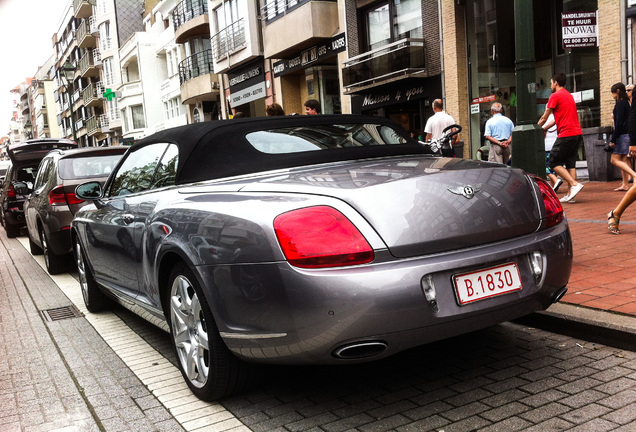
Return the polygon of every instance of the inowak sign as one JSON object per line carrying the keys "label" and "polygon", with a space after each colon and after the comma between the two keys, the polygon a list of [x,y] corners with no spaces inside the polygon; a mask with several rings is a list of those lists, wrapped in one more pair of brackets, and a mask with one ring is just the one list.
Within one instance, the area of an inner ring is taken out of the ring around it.
{"label": "inowak sign", "polygon": [[566,12],[562,14],[562,30],[563,48],[598,47],[598,35],[597,12]]}

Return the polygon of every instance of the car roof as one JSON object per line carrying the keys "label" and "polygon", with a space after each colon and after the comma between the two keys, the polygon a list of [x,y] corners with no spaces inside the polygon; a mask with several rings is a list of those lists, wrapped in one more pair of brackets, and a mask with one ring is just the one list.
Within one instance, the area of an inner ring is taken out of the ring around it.
{"label": "car roof", "polygon": [[14,164],[18,162],[24,162],[41,160],[51,150],[60,148],[64,149],[77,148],[77,145],[74,141],[66,139],[46,138],[42,138],[38,139],[32,139],[12,144],[7,148],[7,153],[9,157]]}
{"label": "car roof", "polygon": [[86,147],[74,149],[57,149],[50,152],[55,153],[59,155],[60,158],[80,158],[97,156],[120,155],[126,152],[131,147],[127,146],[110,146],[106,147]]}
{"label": "car roof", "polygon": [[[319,163],[403,154],[429,153],[425,147],[410,139],[406,131],[395,123],[385,118],[359,115],[301,115],[296,116],[280,116],[236,119],[197,123],[164,130],[149,136],[132,145],[131,151],[152,143],[177,143],[179,148],[179,158],[176,179],[177,184],[227,177],[284,168],[288,168]],[[364,124],[376,124],[390,126],[406,139],[407,144],[342,148],[335,151],[309,151],[279,154],[268,154],[257,150],[244,137],[251,132],[289,127],[310,128],[314,126],[337,125],[347,125]]]}

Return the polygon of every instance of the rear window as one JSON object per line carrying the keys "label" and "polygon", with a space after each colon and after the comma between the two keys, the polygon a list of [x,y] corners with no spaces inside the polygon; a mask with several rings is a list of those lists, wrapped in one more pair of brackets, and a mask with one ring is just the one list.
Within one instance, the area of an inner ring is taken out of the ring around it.
{"label": "rear window", "polygon": [[112,171],[122,156],[120,153],[114,155],[94,156],[83,158],[65,158],[60,160],[59,165],[59,174],[61,178],[66,180],[108,176]]}
{"label": "rear window", "polygon": [[309,127],[294,127],[280,128],[253,132],[246,135],[246,139],[256,150],[268,154],[281,154],[332,149],[375,146],[403,144],[407,141],[391,127],[379,124],[341,124],[339,125],[313,125]]}
{"label": "rear window", "polygon": [[18,168],[14,173],[12,181],[25,182],[32,186],[38,169],[38,163],[37,165],[23,166]]}

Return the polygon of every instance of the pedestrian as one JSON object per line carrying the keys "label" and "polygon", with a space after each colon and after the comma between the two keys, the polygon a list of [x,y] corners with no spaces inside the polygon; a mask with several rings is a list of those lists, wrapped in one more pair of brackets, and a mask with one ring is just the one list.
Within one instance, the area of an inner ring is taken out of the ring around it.
{"label": "pedestrian", "polygon": [[628,131],[628,118],[630,110],[629,98],[623,83],[616,83],[611,88],[611,92],[612,96],[616,102],[613,110],[614,130],[611,136],[609,146],[613,148],[613,152],[611,156],[611,163],[621,169],[622,179],[622,184],[613,191],[626,191],[630,189],[629,180],[630,176],[634,177],[636,174],[628,163],[627,158],[629,151],[630,141]]}
{"label": "pedestrian", "polygon": [[[619,225],[623,212],[636,200],[636,187],[632,187],[626,192],[616,208],[609,212],[607,216],[608,218],[608,229],[613,234],[620,234]],[[632,158],[636,157],[636,103],[631,105],[628,117],[628,132],[630,140],[629,154]]]}
{"label": "pedestrian", "polygon": [[554,191],[557,192],[563,182],[563,179],[558,178],[554,170],[549,167],[549,156],[554,143],[557,137],[557,129],[553,114],[550,114],[547,121],[542,127],[544,131],[544,141],[546,160],[546,174],[550,181]]}
{"label": "pedestrian", "polygon": [[557,127],[557,136],[549,156],[549,167],[567,183],[567,194],[559,200],[562,202],[573,202],[574,198],[583,189],[583,184],[576,181],[576,163],[579,148],[583,142],[583,137],[575,101],[573,97],[565,88],[566,78],[562,72],[553,76],[551,80],[551,87],[552,93],[549,99],[544,113],[537,124],[542,127],[547,121],[550,114],[554,114]]}
{"label": "pedestrian", "polygon": [[320,102],[314,99],[309,99],[304,103],[305,111],[306,115],[314,115],[321,114],[321,106]]}
{"label": "pedestrian", "polygon": [[624,87],[626,87],[626,91],[629,99],[630,106],[631,106],[632,100],[632,93],[634,86],[633,84],[628,84]]}
{"label": "pedestrian", "polygon": [[[433,101],[432,107],[434,114],[427,120],[424,131],[426,135],[426,141],[429,141],[433,139],[440,139],[443,135],[443,130],[449,126],[455,124],[453,117],[446,113],[443,108],[443,102],[440,98]],[[459,139],[458,134],[453,136],[452,143],[455,144]]]}
{"label": "pedestrian", "polygon": [[285,112],[280,104],[276,103],[272,103],[272,104],[266,106],[265,113],[266,111],[266,116],[284,116]]}
{"label": "pedestrian", "polygon": [[500,102],[494,102],[491,107],[491,112],[492,116],[486,123],[484,136],[491,143],[489,152],[488,161],[506,164],[510,158],[511,154],[510,144],[511,146],[512,131],[514,127],[512,120],[502,114],[504,110]]}

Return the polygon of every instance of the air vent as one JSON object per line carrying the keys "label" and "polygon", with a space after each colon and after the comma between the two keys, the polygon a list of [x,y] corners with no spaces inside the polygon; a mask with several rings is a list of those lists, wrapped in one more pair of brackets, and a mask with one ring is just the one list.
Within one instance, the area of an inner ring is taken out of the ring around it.
{"label": "air vent", "polygon": [[75,318],[82,317],[81,312],[74,306],[66,306],[64,307],[56,308],[40,311],[45,320],[49,322],[57,321],[70,318]]}

